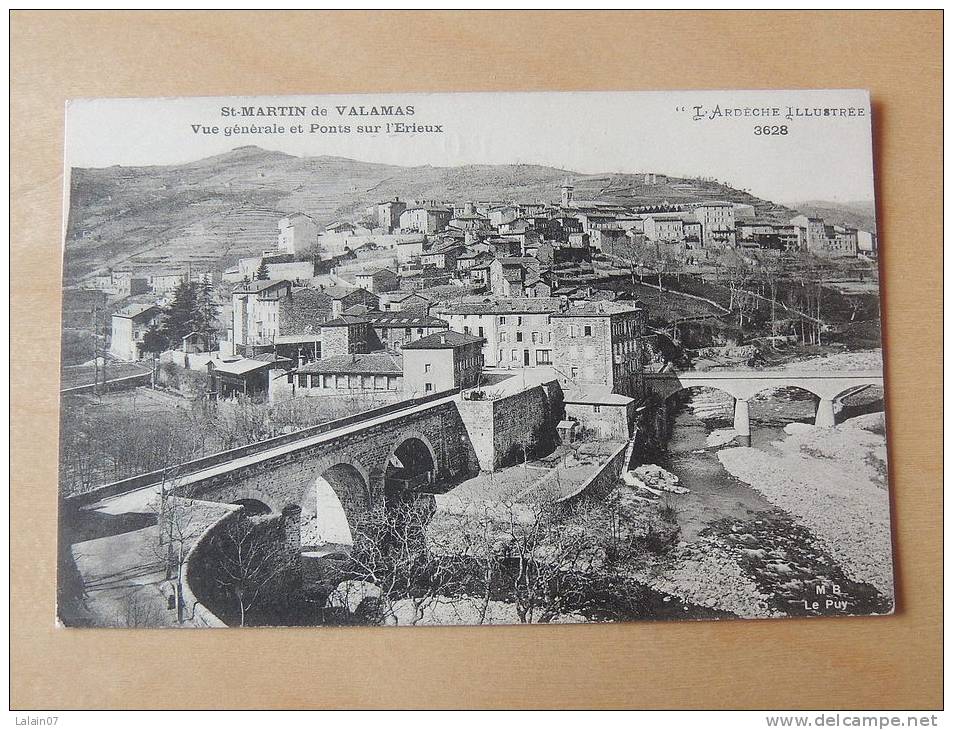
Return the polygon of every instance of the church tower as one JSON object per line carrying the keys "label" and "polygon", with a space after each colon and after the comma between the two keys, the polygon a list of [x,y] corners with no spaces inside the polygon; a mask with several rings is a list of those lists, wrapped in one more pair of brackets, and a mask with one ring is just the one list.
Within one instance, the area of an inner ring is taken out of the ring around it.
{"label": "church tower", "polygon": [[563,181],[561,188],[561,206],[565,208],[573,207],[574,201],[574,187],[568,178]]}

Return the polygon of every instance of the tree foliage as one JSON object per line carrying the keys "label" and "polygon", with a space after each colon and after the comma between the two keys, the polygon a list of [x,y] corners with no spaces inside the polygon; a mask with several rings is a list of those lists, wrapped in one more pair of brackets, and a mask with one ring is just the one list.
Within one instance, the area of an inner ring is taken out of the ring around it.
{"label": "tree foliage", "polygon": [[218,327],[219,306],[215,299],[214,290],[207,274],[200,282],[184,281],[174,290],[172,300],[165,309],[162,332],[172,347],[181,346],[183,338],[194,333],[200,334],[208,341],[213,339]]}

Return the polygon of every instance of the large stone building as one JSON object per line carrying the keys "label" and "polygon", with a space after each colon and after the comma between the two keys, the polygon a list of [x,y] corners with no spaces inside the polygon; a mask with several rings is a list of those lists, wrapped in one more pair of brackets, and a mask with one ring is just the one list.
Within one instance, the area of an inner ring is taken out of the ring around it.
{"label": "large stone building", "polygon": [[387,234],[391,234],[400,228],[400,218],[402,214],[407,208],[407,204],[396,197],[392,200],[383,202],[378,204],[377,209],[378,226]]}
{"label": "large stone building", "polygon": [[301,213],[295,213],[279,220],[278,227],[277,248],[289,254],[294,254],[309,250],[317,243],[318,233],[318,226],[311,217]]}
{"label": "large stone building", "polygon": [[399,352],[408,344],[414,341],[448,329],[450,325],[445,321],[437,318],[411,312],[391,312],[369,311],[360,316],[368,321],[369,327],[368,335],[369,339],[368,352],[380,349]]}
{"label": "large stone building", "polygon": [[436,307],[432,310],[435,315],[447,321],[452,330],[476,336],[485,340],[482,349],[485,367],[519,368],[524,367],[547,366],[553,363],[553,340],[550,315],[565,308],[566,304],[559,298],[538,297],[513,299],[497,298],[487,298],[483,300],[456,302]]}
{"label": "large stone building", "polygon": [[704,246],[716,246],[724,242],[727,231],[733,232],[735,225],[735,208],[732,203],[719,201],[710,201],[695,205],[693,210],[696,220],[702,224],[702,233]]}
{"label": "large stone building", "polygon": [[339,355],[346,355],[369,353],[369,341],[370,323],[365,317],[356,315],[343,314],[321,324],[321,355],[322,359]]}
{"label": "large stone building", "polygon": [[816,255],[825,255],[828,249],[828,245],[826,227],[823,218],[800,215],[791,219],[789,223],[798,229],[801,242],[800,248]]}
{"label": "large stone building", "polygon": [[684,240],[684,222],[682,214],[674,213],[660,213],[644,215],[643,230],[645,238],[650,241],[674,242]]}
{"label": "large stone building", "polygon": [[628,396],[640,396],[642,387],[642,343],[645,327],[645,316],[643,310],[629,303],[601,301],[582,304],[553,314],[551,318],[554,347],[554,367],[561,381],[569,388],[584,388],[590,386],[603,386],[610,392]]}
{"label": "large stone building", "polygon": [[292,291],[292,284],[284,280],[262,280],[240,285],[232,292],[232,323],[230,337],[233,354],[251,354],[257,348],[273,346],[280,332],[280,302],[289,298]]}
{"label": "large stone building", "polygon": [[399,226],[402,231],[413,231],[429,235],[440,233],[446,229],[453,215],[452,210],[443,206],[430,205],[409,208],[402,212],[399,219]]}

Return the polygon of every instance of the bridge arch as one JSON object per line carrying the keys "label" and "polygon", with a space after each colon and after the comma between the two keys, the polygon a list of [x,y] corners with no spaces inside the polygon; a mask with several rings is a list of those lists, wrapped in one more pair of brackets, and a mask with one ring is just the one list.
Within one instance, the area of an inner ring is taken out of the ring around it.
{"label": "bridge arch", "polygon": [[426,485],[434,482],[439,472],[439,463],[437,453],[428,437],[417,430],[405,430],[395,439],[384,463],[384,494],[385,504],[399,500]]}
{"label": "bridge arch", "polygon": [[882,379],[871,378],[869,382],[858,382],[844,387],[840,387],[838,391],[833,394],[833,399],[838,400],[849,394],[852,391],[858,390],[858,388],[878,388],[883,395],[884,391],[884,387]]}
{"label": "bridge arch", "polygon": [[247,513],[251,515],[256,515],[280,512],[282,505],[277,502],[274,497],[268,495],[260,490],[250,487],[246,487],[239,490],[235,496],[230,500],[232,504],[239,505],[245,507]]}
{"label": "bridge arch", "polygon": [[780,383],[766,383],[753,392],[746,399],[752,399],[758,396],[769,395],[774,396],[785,391],[799,391],[807,394],[816,399],[826,397],[818,390],[822,390],[807,383],[793,381],[789,383],[782,382]]}
{"label": "bridge arch", "polygon": [[371,509],[368,471],[357,461],[331,459],[329,463],[322,464],[314,477],[305,487],[300,498],[301,512],[301,536],[302,550],[314,549],[326,545],[351,546],[354,541],[353,531],[363,515]]}
{"label": "bridge arch", "polygon": [[692,382],[688,382],[683,384],[678,384],[670,389],[665,394],[660,394],[663,400],[667,401],[677,394],[689,391],[715,391],[723,394],[731,398],[739,397],[728,388],[716,383]]}

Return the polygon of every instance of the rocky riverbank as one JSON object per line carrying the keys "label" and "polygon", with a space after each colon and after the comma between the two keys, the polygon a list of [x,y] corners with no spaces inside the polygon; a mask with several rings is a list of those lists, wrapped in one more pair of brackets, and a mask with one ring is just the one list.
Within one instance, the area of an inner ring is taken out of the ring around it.
{"label": "rocky riverbank", "polygon": [[795,517],[820,539],[849,579],[874,586],[884,597],[893,598],[893,585],[889,506],[883,414],[871,414],[847,420],[833,429],[820,429],[803,424],[793,424],[786,429],[786,437],[772,444],[773,449],[728,448],[718,451],[718,458],[729,472],[749,485],[773,504]]}

